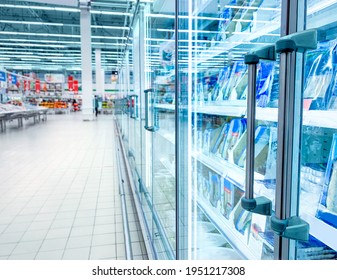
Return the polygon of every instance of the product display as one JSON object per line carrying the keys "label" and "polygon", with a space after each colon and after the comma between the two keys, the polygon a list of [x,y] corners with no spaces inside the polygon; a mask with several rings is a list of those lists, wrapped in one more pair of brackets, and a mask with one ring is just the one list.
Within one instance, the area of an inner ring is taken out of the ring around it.
{"label": "product display", "polygon": [[[271,47],[283,39],[284,27],[294,28],[292,22],[285,22],[283,2],[278,0],[263,0],[196,1],[191,4],[178,0],[179,27],[171,17],[172,31],[164,30],[152,16],[144,17],[144,31],[136,24],[135,35],[145,34],[144,47],[147,56],[141,62],[140,47],[135,45],[133,64],[134,89],[152,89],[150,106],[142,104],[143,93],[139,93],[139,119],[132,118],[134,111],[127,110],[118,119],[127,149],[132,156],[135,192],[148,218],[147,228],[154,250],[162,259],[174,259],[177,238],[188,247],[180,252],[194,259],[234,259],[238,258],[271,260],[279,257],[295,259],[336,259],[337,214],[337,200],[335,152],[337,146],[336,103],[337,74],[336,61],[336,19],[332,16],[337,10],[336,4],[305,1],[306,7],[293,22],[303,21],[300,26],[315,27],[308,32],[289,35],[294,36],[309,36],[302,40],[294,40],[296,56],[288,53],[288,62],[284,64],[286,55],[277,53],[272,58],[261,56],[256,66],[256,77],[250,75],[251,68],[245,55],[266,46],[271,55]],[[247,125],[251,110],[247,109],[247,99],[255,82],[256,93],[255,121],[252,130],[256,135],[247,139]],[[259,206],[249,212],[242,198],[250,199],[251,194],[259,202],[269,199],[271,208]],[[247,170],[247,145],[254,146],[254,168]],[[144,127],[145,121],[157,119],[160,126]],[[318,41],[317,49],[312,49],[316,37]],[[304,45],[310,42],[310,50],[304,50]],[[160,13],[149,8],[146,13]],[[154,0],[154,7],[163,6]],[[146,75],[141,75],[146,65]],[[278,228],[277,219],[282,220]]]}

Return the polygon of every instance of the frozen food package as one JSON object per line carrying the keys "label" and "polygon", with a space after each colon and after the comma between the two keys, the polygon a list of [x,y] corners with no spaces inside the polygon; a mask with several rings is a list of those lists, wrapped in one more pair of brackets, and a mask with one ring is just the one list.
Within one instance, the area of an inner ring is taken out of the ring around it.
{"label": "frozen food package", "polygon": [[227,160],[229,159],[229,154],[239,139],[246,129],[246,119],[233,119],[230,123],[228,134],[221,154],[224,159]]}
{"label": "frozen food package", "polygon": [[204,139],[203,144],[203,151],[205,154],[209,154],[213,148],[222,130],[222,127],[216,126],[212,127],[210,127],[205,130],[203,138]]}
{"label": "frozen food package", "polygon": [[267,104],[270,98],[274,74],[274,63],[272,62],[261,62],[259,65],[257,76],[257,80],[256,99],[256,103],[258,107],[266,107]]}
{"label": "frozen food package", "polygon": [[223,99],[233,100],[237,100],[238,99],[238,95],[235,90],[234,90],[241,78],[244,74],[246,72],[246,68],[247,68],[243,61],[235,61],[232,66],[232,69],[230,79],[227,85],[226,90],[223,95]]}
{"label": "frozen food package", "polygon": [[324,183],[319,207],[316,216],[328,224],[336,228],[337,228],[337,134],[334,134],[326,170]]}
{"label": "frozen food package", "polygon": [[222,99],[222,89],[224,85],[228,83],[229,78],[230,74],[230,68],[229,66],[225,66],[224,68],[220,70],[217,82],[212,92],[212,101],[217,101]]}
{"label": "frozen food package", "polygon": [[220,202],[221,194],[221,183],[220,176],[210,171],[209,174],[209,184],[210,188],[209,193],[209,200],[211,205],[216,208],[218,207],[218,203]]}
{"label": "frozen food package", "polygon": [[219,21],[218,28],[218,33],[216,39],[218,41],[224,41],[226,38],[226,29],[228,25],[231,21],[233,17],[233,10],[231,7],[231,6],[235,6],[237,1],[235,0],[231,0],[228,4],[229,7],[225,6],[219,16],[222,19]]}
{"label": "frozen food package", "polygon": [[241,189],[234,184],[230,179],[226,178],[223,179],[222,200],[222,213],[228,220],[232,211],[240,201],[240,200],[244,193]]}
{"label": "frozen food package", "polygon": [[337,40],[330,41],[320,42],[317,49],[313,51],[308,52],[306,56],[305,73],[306,78],[304,92],[304,110],[327,110],[335,85],[334,86],[336,71],[336,54]]}
{"label": "frozen food package", "polygon": [[[260,125],[256,127],[255,134],[255,154],[254,171],[264,175],[265,174],[267,158],[269,146],[269,128],[265,126]],[[230,154],[229,161],[234,163],[240,167],[244,169],[246,162],[246,155],[247,135],[245,131],[242,135],[238,141]]]}
{"label": "frozen food package", "polygon": [[227,123],[223,123],[223,125],[221,127],[221,131],[218,136],[214,144],[211,149],[211,152],[214,154],[218,154],[221,146],[224,142],[225,141],[228,134],[229,126],[229,124]]}
{"label": "frozen food package", "polygon": [[303,165],[314,164],[322,164],[328,162],[329,153],[333,136],[333,132],[334,131],[318,127],[314,127],[304,126],[302,134],[302,152],[301,150],[302,163]]}
{"label": "frozen food package", "polygon": [[265,170],[265,180],[272,180],[276,179],[276,173],[277,153],[277,127],[269,127],[269,143],[268,152]]}

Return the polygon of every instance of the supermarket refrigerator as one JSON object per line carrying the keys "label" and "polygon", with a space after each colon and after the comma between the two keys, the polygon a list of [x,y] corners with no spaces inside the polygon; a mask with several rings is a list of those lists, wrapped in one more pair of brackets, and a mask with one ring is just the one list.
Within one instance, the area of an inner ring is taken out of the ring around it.
{"label": "supermarket refrigerator", "polygon": [[[135,130],[131,135],[140,135],[128,149],[135,152],[130,160],[134,175],[136,200],[140,200],[141,210],[139,214],[145,217],[145,236],[155,259],[337,259],[337,253],[337,144],[337,103],[336,99],[337,65],[336,43],[337,39],[336,1],[236,0],[176,0],[175,4],[164,0],[157,0],[144,11],[144,49],[138,59],[144,59],[146,74],[143,81],[135,79],[134,89],[143,87],[139,94],[140,119],[128,118]],[[139,152],[134,146],[141,144]]]}

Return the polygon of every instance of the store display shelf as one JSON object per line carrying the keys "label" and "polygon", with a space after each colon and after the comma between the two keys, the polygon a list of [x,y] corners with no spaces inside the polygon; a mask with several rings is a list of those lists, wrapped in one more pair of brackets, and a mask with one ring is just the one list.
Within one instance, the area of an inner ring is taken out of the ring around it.
{"label": "store display shelf", "polygon": [[199,63],[203,63],[208,61],[219,55],[236,47],[240,45],[247,44],[251,44],[252,48],[256,48],[258,45],[251,42],[267,34],[275,32],[280,26],[279,19],[275,19],[268,24],[266,24],[262,27],[258,29],[258,31],[250,33],[246,32],[240,33],[241,34],[236,34],[226,39],[226,41],[221,41],[216,45],[206,50],[201,52],[196,58],[195,56],[195,62]]}
{"label": "store display shelf", "polygon": [[204,212],[208,218],[216,227],[227,239],[233,248],[240,254],[241,254],[244,259],[259,259],[250,249],[247,244],[247,239],[245,236],[238,234],[237,230],[231,225],[230,221],[225,219],[221,214],[217,212],[217,210],[208,203],[205,199],[198,195],[196,199],[198,206]]}
{"label": "store display shelf", "polygon": [[155,108],[168,110],[170,111],[174,111],[175,109],[175,105],[173,104],[155,104]]}
{"label": "store display shelf", "polygon": [[220,105],[221,104],[213,105],[198,105],[194,108],[193,112],[205,114],[215,115],[226,116],[241,117],[245,116],[246,112],[246,108],[244,105],[240,106],[238,106],[238,104],[242,103],[246,104],[246,100],[242,102],[240,99],[240,102],[231,102],[233,101],[224,102],[224,104]]}
{"label": "store display shelf", "polygon": [[337,117],[337,111],[326,111],[316,110],[312,110],[310,111],[304,111],[303,116],[303,125],[310,126],[315,126],[327,128],[332,128],[337,129],[337,121],[336,123]]}
{"label": "store display shelf", "polygon": [[337,229],[334,228],[324,222],[309,214],[303,213],[302,218],[309,223],[310,227],[310,234],[312,235],[334,250],[337,251]]}
{"label": "store display shelf", "polygon": [[[245,171],[241,168],[236,165],[218,157],[214,156],[209,156],[200,152],[192,155],[195,159],[215,172],[221,176],[230,180],[234,182],[241,190],[245,191]],[[260,195],[267,197],[273,202],[275,199],[275,192],[273,188],[268,188],[263,184],[264,176],[254,171],[255,187],[255,194]]]}
{"label": "store display shelf", "polygon": [[[312,126],[337,129],[337,122],[335,121],[337,118],[337,111],[309,110],[311,111],[303,111],[303,125],[308,126]],[[257,108],[256,113],[256,119],[261,120],[273,122],[277,122],[278,114],[278,109],[276,108]]]}

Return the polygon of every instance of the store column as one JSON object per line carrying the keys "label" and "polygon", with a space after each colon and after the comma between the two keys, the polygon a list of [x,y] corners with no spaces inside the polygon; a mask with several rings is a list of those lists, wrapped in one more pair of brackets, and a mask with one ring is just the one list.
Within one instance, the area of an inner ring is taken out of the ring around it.
{"label": "store column", "polygon": [[101,50],[99,49],[95,49],[95,53],[96,77],[96,92],[98,96],[103,97],[104,93],[104,75],[105,75],[104,71],[101,66]]}
{"label": "store column", "polygon": [[81,49],[82,71],[82,106],[83,120],[93,120],[93,99],[92,95],[93,91],[92,78],[92,58],[91,35],[91,22],[90,5],[90,1],[86,0],[80,0],[80,20],[81,42]]}

